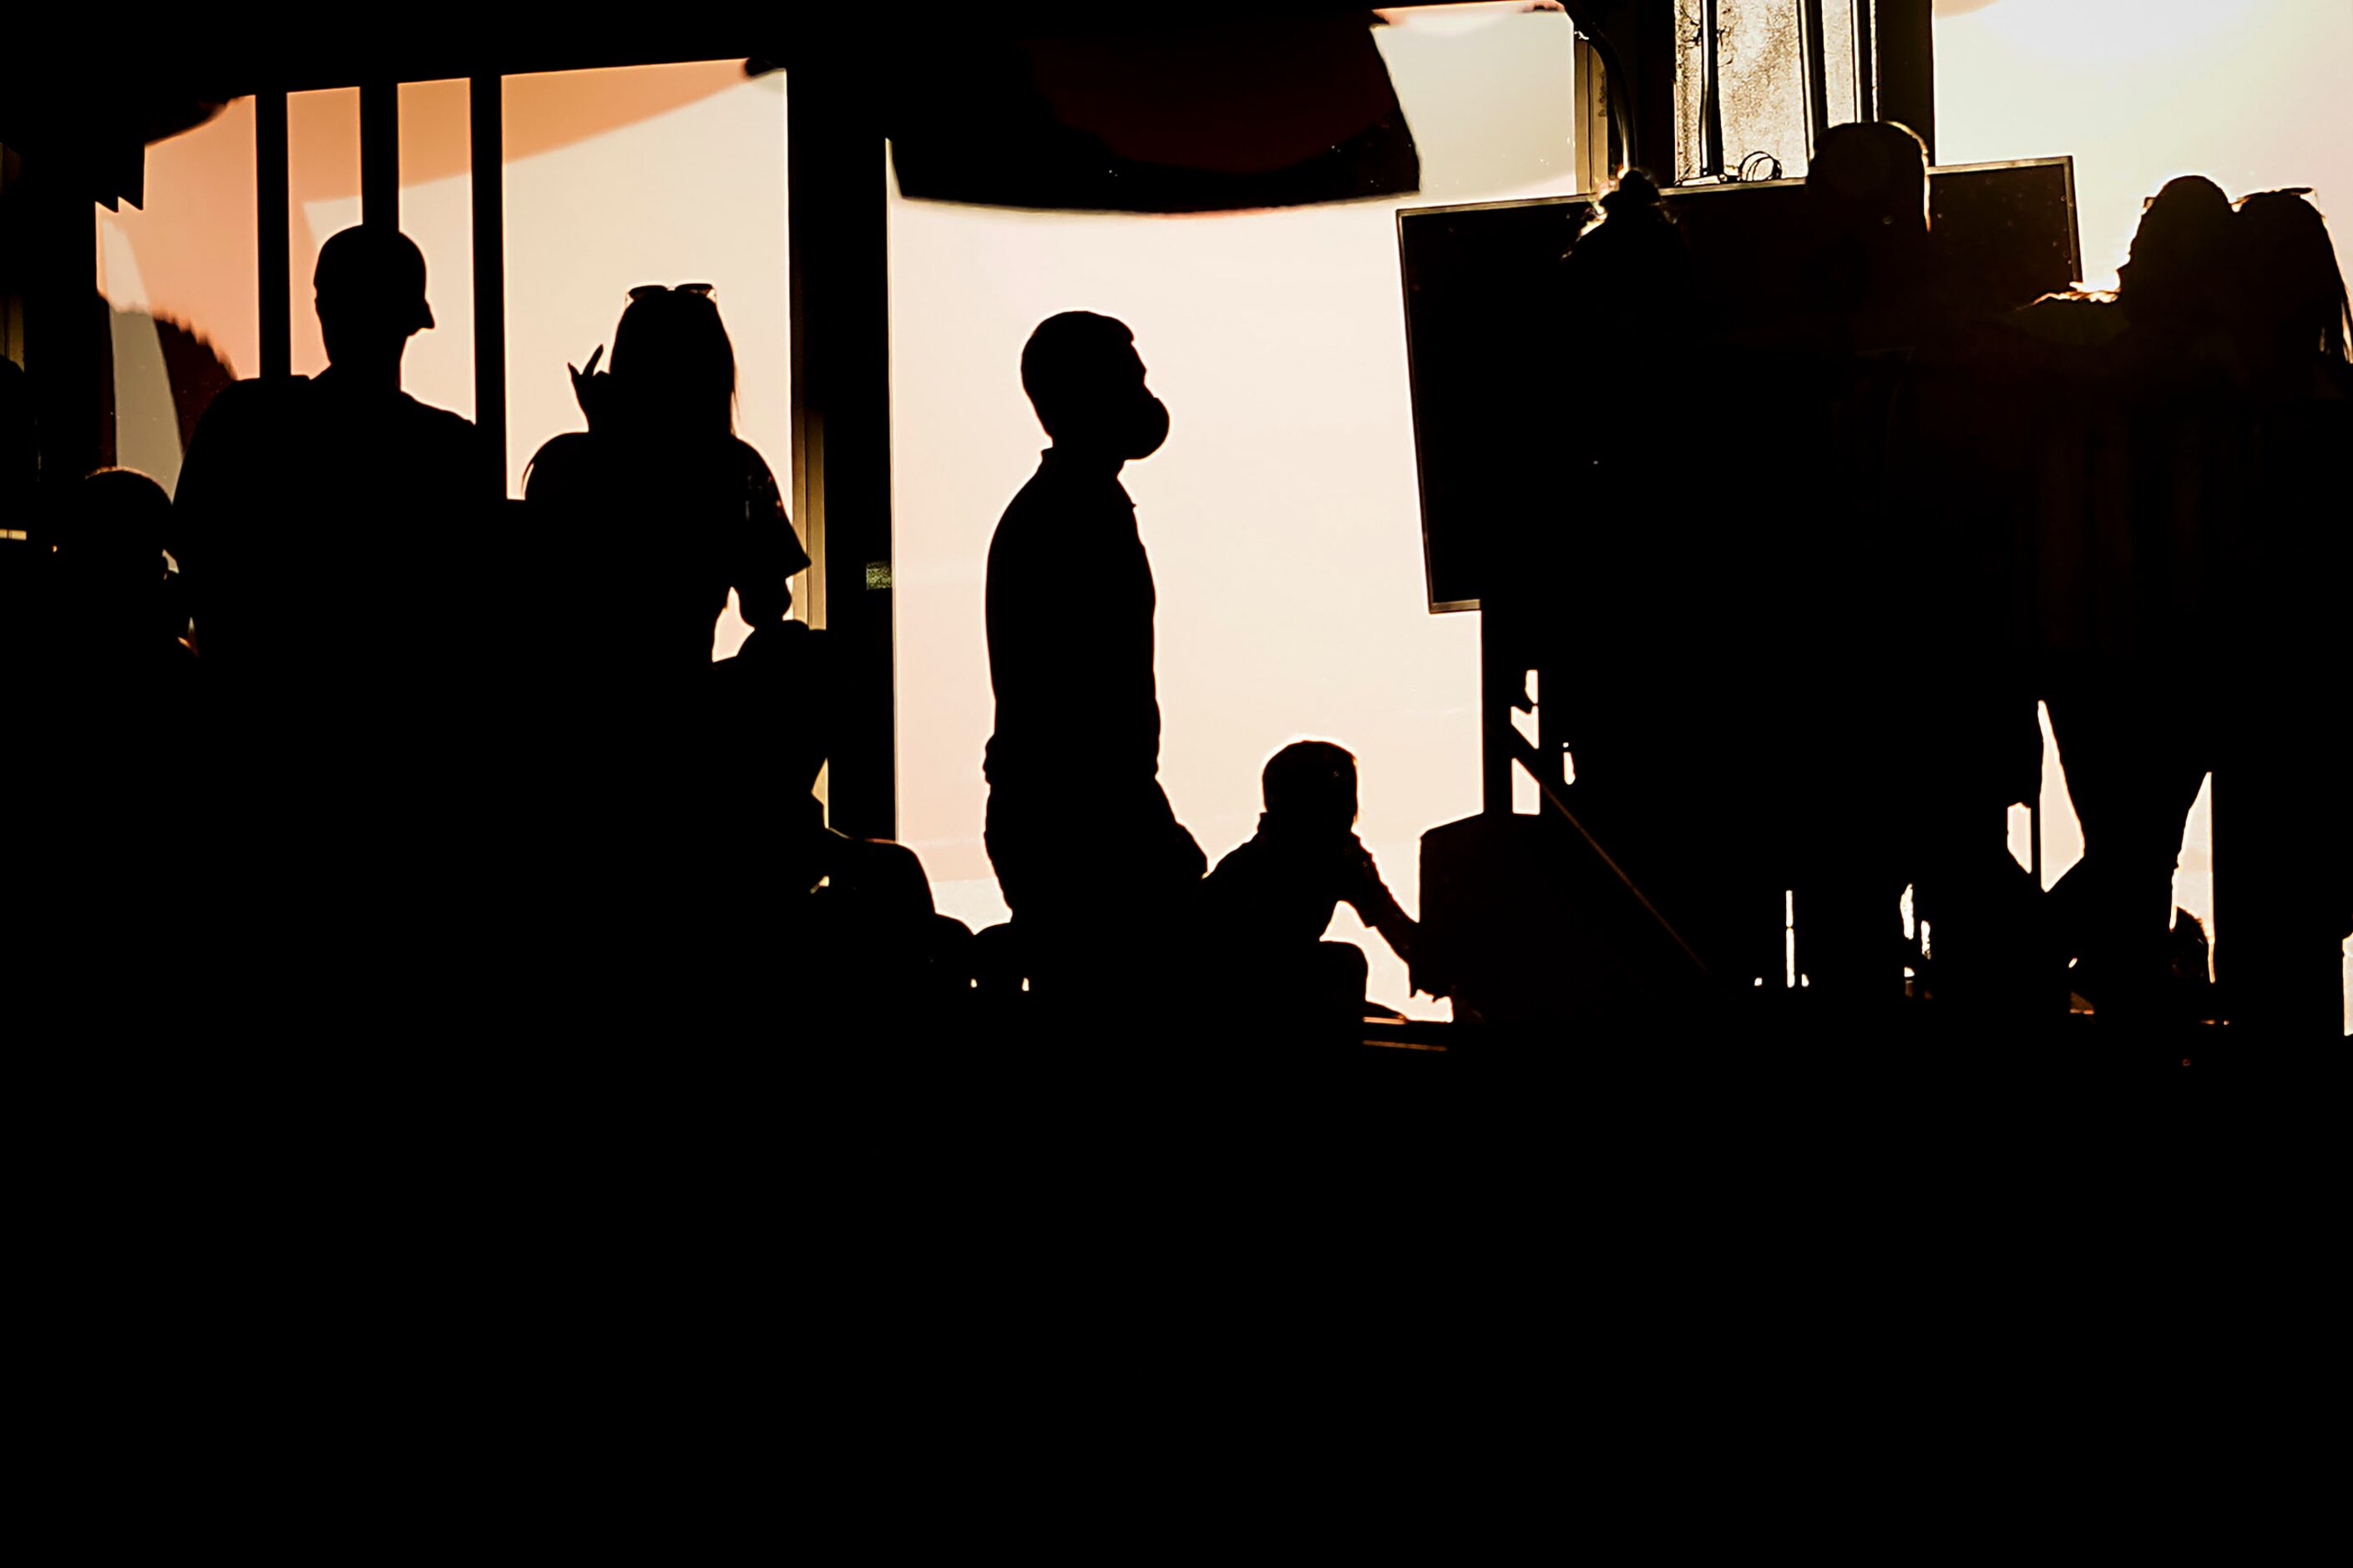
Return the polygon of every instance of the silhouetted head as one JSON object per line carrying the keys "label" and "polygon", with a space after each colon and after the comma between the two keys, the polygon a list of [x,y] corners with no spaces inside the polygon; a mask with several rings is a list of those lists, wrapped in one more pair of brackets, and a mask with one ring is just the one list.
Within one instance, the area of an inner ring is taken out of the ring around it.
{"label": "silhouetted head", "polygon": [[1661,191],[1652,177],[1641,169],[1628,169],[1620,177],[1614,188],[1600,198],[1599,205],[1610,218],[1632,216],[1664,216]]}
{"label": "silhouetted head", "polygon": [[1337,744],[1307,740],[1288,745],[1270,759],[1261,774],[1266,814],[1287,824],[1314,828],[1345,830],[1354,825],[1358,812],[1356,763],[1354,755]]}
{"label": "silhouetted head", "polygon": [[737,368],[730,339],[707,285],[644,285],[633,289],[615,333],[609,370],[628,408],[638,419],[718,433],[733,431]]}
{"label": "silhouetted head", "polygon": [[1924,236],[1929,228],[1926,148],[1915,132],[1896,121],[1850,122],[1830,128],[1819,140],[1810,162],[1805,186],[1818,223],[1833,234],[1870,237],[1889,233],[1906,237]]}
{"label": "silhouetted head", "polygon": [[426,296],[426,266],[420,250],[406,236],[381,227],[353,226],[332,235],[321,248],[314,272],[316,307],[330,363],[398,355],[408,337],[435,324]]}
{"label": "silhouetted head", "polygon": [[2281,190],[2249,195],[2239,205],[2234,234],[2239,314],[2250,335],[2265,350],[2300,355],[2317,352],[2323,358],[2345,362],[2353,341],[2353,308],[2323,216],[2299,191]]}
{"label": "silhouetted head", "polygon": [[1024,349],[1021,363],[1022,384],[1057,449],[1122,462],[1148,457],[1163,444],[1168,432],[1168,411],[1145,387],[1145,367],[1134,348],[1131,330],[1119,321],[1090,312],[1075,311],[1051,316],[1035,329]]}
{"label": "silhouetted head", "polygon": [[67,492],[58,517],[57,558],[59,568],[85,588],[109,594],[133,594],[152,590],[167,577],[164,552],[170,524],[171,500],[159,483],[145,474],[127,468],[106,468],[91,473]]}
{"label": "silhouetted head", "polygon": [[2169,181],[2148,205],[2137,227],[2127,263],[2119,269],[2118,300],[2136,327],[2195,327],[2210,323],[2219,316],[2232,281],[2234,216],[2225,194],[2211,180],[2191,174]]}

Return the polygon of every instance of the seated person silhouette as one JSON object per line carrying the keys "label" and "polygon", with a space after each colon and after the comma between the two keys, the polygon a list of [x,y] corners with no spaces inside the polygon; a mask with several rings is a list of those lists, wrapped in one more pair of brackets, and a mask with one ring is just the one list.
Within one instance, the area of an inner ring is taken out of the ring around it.
{"label": "seated person silhouette", "polygon": [[814,789],[835,732],[836,709],[825,634],[789,621],[708,667],[709,731],[732,737],[727,763],[712,774],[699,803],[695,858],[706,868],[708,889],[693,905],[715,917],[723,931],[714,942],[741,978],[728,988],[754,1027],[770,1026],[779,988],[831,1019],[920,1016],[955,1005],[969,987],[969,928],[936,910],[926,872],[914,852],[894,842],[852,837],[828,826]]}
{"label": "seated person silhouette", "polygon": [[596,372],[601,347],[573,377],[588,431],[558,436],[542,447],[525,473],[525,500],[542,513],[551,575],[541,586],[565,604],[596,610],[596,632],[575,653],[578,671],[643,692],[681,692],[709,671],[714,631],[732,591],[756,639],[780,628],[792,605],[788,580],[809,564],[766,461],[733,429],[737,366],[731,342],[708,284],[635,287],[615,331],[610,373]]}
{"label": "seated person silhouette", "polygon": [[154,479],[133,469],[110,468],[91,473],[64,494],[58,511],[58,536],[51,567],[55,591],[47,626],[49,648],[58,679],[86,689],[130,686],[151,688],[153,696],[185,683],[193,675],[194,655],[183,635],[189,616],[176,574],[169,569],[164,546],[172,527],[172,500]]}
{"label": "seated person silhouette", "polygon": [[401,363],[411,336],[433,326],[423,256],[407,237],[387,228],[351,227],[328,238],[314,268],[317,309],[330,367],[320,374],[241,382],[221,390],[204,413],[179,478],[173,552],[188,581],[200,648],[212,679],[284,690],[356,679],[406,683],[424,676],[438,658],[455,658],[470,543],[462,506],[489,479],[488,460],[470,421],[412,398],[400,390]]}
{"label": "seated person silhouette", "polygon": [[1353,754],[1330,742],[1309,741],[1288,745],[1269,760],[1262,775],[1264,810],[1255,837],[1222,858],[1203,887],[1204,918],[1225,979],[1239,988],[1258,1018],[1352,1021],[1364,1016],[1366,965],[1363,952],[1352,944],[1320,941],[1339,903],[1347,902],[1409,964],[1413,961],[1417,925],[1396,902],[1354,829],[1357,813],[1357,773]]}
{"label": "seated person silhouette", "polygon": [[1089,312],[1052,316],[1035,330],[1021,356],[1022,383],[1052,444],[998,524],[989,552],[987,583],[987,646],[997,709],[984,768],[989,789],[985,842],[1022,944],[1033,991],[1107,997],[1143,983],[1187,929],[1206,859],[1190,834],[1177,823],[1157,778],[1160,729],[1155,672],[1155,585],[1121,468],[1158,450],[1168,432],[1168,412],[1145,386],[1145,370],[1124,323]]}

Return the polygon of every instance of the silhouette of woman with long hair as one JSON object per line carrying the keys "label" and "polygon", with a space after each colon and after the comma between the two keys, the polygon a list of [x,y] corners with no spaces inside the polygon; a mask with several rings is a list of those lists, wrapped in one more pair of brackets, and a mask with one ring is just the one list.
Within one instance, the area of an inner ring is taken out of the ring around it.
{"label": "silhouette of woman with long hair", "polygon": [[2165,952],[2174,874],[2189,815],[2215,757],[2220,689],[2211,662],[2181,652],[2212,632],[2220,603],[2212,567],[2245,509],[2244,487],[2232,477],[2244,455],[2239,375],[2228,335],[2237,220],[2223,192],[2202,176],[2170,180],[2145,211],[2112,301],[2084,295],[2042,300],[2016,318],[2020,330],[2062,346],[2044,473],[2039,589],[2046,657],[2042,692],[2084,843],[2084,857],[2051,891],[2063,944],[2082,960],[2072,985],[2105,1015],[2145,1021],[2171,1011]]}
{"label": "silhouette of woman with long hair", "polygon": [[2342,757],[2343,585],[2353,579],[2353,531],[2344,521],[2341,470],[2329,458],[2353,448],[2353,313],[2324,217],[2297,190],[2276,190],[2246,196],[2236,216],[2231,332],[2248,385],[2253,439],[2241,481],[2248,501],[2230,549],[2222,747],[2215,775],[2215,848],[2221,914],[2214,963],[2232,1022],[2311,1040],[2341,1036],[2347,1022],[2338,942],[2353,930],[2353,847],[2342,804],[2353,791]]}
{"label": "silhouette of woman with long hair", "polygon": [[809,564],[766,461],[733,432],[736,358],[708,284],[634,288],[614,335],[610,371],[597,372],[601,348],[572,376],[589,430],[554,437],[538,451],[525,475],[525,498],[547,521],[542,546],[563,563],[554,574],[573,599],[561,611],[586,622],[586,635],[573,655],[575,668],[642,690],[699,680],[711,664],[714,630],[732,592],[755,635],[784,621],[791,605],[789,579]]}

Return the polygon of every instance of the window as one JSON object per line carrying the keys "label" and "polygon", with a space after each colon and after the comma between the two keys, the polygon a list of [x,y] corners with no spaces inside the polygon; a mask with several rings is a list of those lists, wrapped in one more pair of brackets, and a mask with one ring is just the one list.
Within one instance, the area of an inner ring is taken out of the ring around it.
{"label": "window", "polygon": [[[1163,784],[1213,864],[1255,830],[1263,762],[1290,740],[1328,738],[1359,756],[1363,837],[1400,901],[1416,909],[1420,832],[1480,809],[1476,617],[1427,613],[1393,199],[1292,210],[1172,217],[1021,213],[904,201],[893,195],[890,221],[899,834],[923,856],[943,910],[980,927],[1006,914],[980,837],[987,793],[979,767],[994,715],[982,612],[986,556],[995,523],[1047,444],[1019,385],[1018,355],[1035,323],[1062,310],[1089,309],[1126,321],[1173,423],[1166,447],[1124,474],[1155,574]],[[1510,9],[1462,15],[1401,13],[1376,34],[1423,163],[1419,205],[1580,190],[1576,38],[1565,15]],[[1343,908],[1332,933],[1366,947],[1374,998],[1407,1005],[1404,967]]]}

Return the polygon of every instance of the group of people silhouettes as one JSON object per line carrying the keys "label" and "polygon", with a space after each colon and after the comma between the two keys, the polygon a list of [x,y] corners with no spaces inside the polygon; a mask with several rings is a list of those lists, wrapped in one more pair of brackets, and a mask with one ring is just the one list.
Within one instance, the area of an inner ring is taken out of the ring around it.
{"label": "group of people silhouettes", "polygon": [[[477,429],[400,390],[405,346],[433,321],[421,253],[396,231],[360,226],[326,242],[314,277],[328,369],[230,385],[205,411],[173,498],[145,475],[105,469],[45,496],[37,572],[6,584],[5,655],[30,671],[44,831],[16,855],[40,892],[54,979],[111,1006],[213,1002],[239,1026],[447,1031],[762,1026],[782,1007],[852,1017],[995,996],[1068,1022],[1151,1009],[1192,977],[1250,1018],[1314,1031],[1365,1014],[1364,954],[1322,938],[1345,901],[1439,993],[1424,939],[1357,839],[1356,759],[1329,742],[1297,742],[1265,763],[1259,832],[1212,866],[1160,786],[1153,574],[1121,471],[1162,447],[1170,423],[1124,324],[1079,311],[1038,325],[1018,370],[1050,445],[997,527],[987,560],[987,643],[995,701],[985,841],[1012,920],[978,936],[940,915],[912,852],[830,832],[815,793],[830,731],[826,639],[790,617],[793,577],[810,564],[766,460],[733,432],[735,356],[708,284],[632,289],[611,344],[572,373],[586,426],[542,447],[512,502]],[[1807,295],[1765,331],[1721,331],[1656,188],[1630,174],[1563,265],[1546,353],[1574,342],[1618,406],[1670,397],[1697,355],[1728,405],[1769,398],[1799,414],[1810,475],[1802,511],[1758,506],[1754,469],[1661,463],[1582,409],[1537,443],[1560,483],[1528,516],[1523,586],[1493,605],[1533,623],[1567,719],[1579,811],[1717,979],[1770,971],[1794,900],[1810,988],[1865,1011],[1903,992],[1907,964],[1959,1004],[2029,1014],[2078,994],[2126,1018],[2165,1010],[2171,879],[2187,812],[2210,771],[2228,795],[2234,973],[2299,1024],[2321,1013],[2320,971],[2352,920],[2342,807],[2339,617],[2345,527],[2313,455],[2343,450],[2353,392],[2346,295],[2319,214],[2293,191],[2231,201],[2204,179],[2175,180],[2152,201],[2115,295],[2056,297],[1994,321],[1962,310],[1926,216],[1923,152],[1903,127],[1860,124],[1824,136],[1809,175],[1817,225]],[[2045,704],[2085,837],[2084,858],[2046,896],[2007,855],[2002,812],[2037,789]],[[1937,942],[1898,952],[1897,908],[1907,888]],[[713,628],[732,601],[752,630],[738,653],[713,662]],[[1761,696],[1753,660],[1770,647],[1780,696]]]}
{"label": "group of people silhouettes", "polygon": [[[1562,265],[1563,340],[1596,321],[1603,384],[1668,406],[1697,369],[1711,405],[1797,442],[1680,453],[1672,466],[1614,437],[1590,407],[1571,410],[1559,540],[1532,547],[1534,595],[1560,595],[1541,655],[1572,705],[1566,725],[1584,816],[1722,978],[1784,985],[1785,915],[1794,904],[1796,965],[1813,1005],[1873,1022],[1921,990],[1981,1016],[2030,1017],[2083,997],[2099,1013],[2142,1022],[2214,1015],[2215,998],[2183,986],[2172,887],[2189,812],[2211,773],[2225,936],[2214,954],[2232,1017],[2317,1034],[2339,1028],[2337,943],[2353,926],[2342,764],[2334,756],[2348,531],[2330,465],[2353,429],[2347,293],[2322,216],[2299,191],[2261,192],[2235,205],[2203,177],[2177,178],[2149,201],[2118,289],[1988,310],[1929,224],[1925,150],[1901,125],[1837,126],[1820,140],[1808,174],[1805,289],[1771,320],[1720,321],[1655,190],[1631,176]],[[2046,896],[2006,847],[2005,808],[2037,799],[2043,760],[2037,704],[2046,707],[2085,851]],[[1930,939],[1905,933],[1905,892]]]}
{"label": "group of people silhouettes", "polygon": [[[210,996],[248,1027],[498,1027],[499,1006],[591,1030],[772,1019],[779,1003],[841,1023],[955,1005],[974,984],[1062,1020],[1133,999],[1175,945],[1220,955],[1274,1014],[1353,1020],[1364,990],[1317,947],[1335,899],[1355,900],[1402,949],[1410,930],[1355,838],[1353,759],[1326,745],[1304,780],[1289,752],[1269,767],[1267,830],[1212,881],[1234,910],[1229,941],[1202,940],[1204,858],[1159,789],[1151,573],[1118,472],[1160,446],[1168,424],[1123,325],[1080,312],[1046,321],[1023,356],[1021,377],[1054,444],[999,528],[990,561],[987,632],[999,713],[987,754],[987,845],[1015,920],[985,942],[935,911],[921,861],[904,847],[831,832],[815,791],[828,743],[833,688],[824,636],[790,618],[792,579],[810,564],[766,461],[734,432],[735,356],[709,284],[633,288],[611,342],[571,373],[586,428],[546,442],[525,470],[522,501],[493,500],[501,464],[470,422],[400,390],[406,346],[433,323],[422,253],[396,230],[354,226],[325,242],[314,275],[327,370],[234,384],[212,400],[187,450],[175,500],[144,474],[106,468],[48,497],[33,571],[9,582],[8,654],[29,661],[50,837],[27,854],[31,906],[68,911],[60,982],[88,991],[128,973],[171,974],[174,998]],[[1262,921],[1258,897],[1284,881],[1323,912]],[[732,657],[712,660],[714,627],[732,602],[752,631]],[[131,908],[154,918],[99,943]]]}

